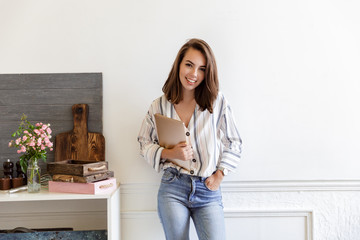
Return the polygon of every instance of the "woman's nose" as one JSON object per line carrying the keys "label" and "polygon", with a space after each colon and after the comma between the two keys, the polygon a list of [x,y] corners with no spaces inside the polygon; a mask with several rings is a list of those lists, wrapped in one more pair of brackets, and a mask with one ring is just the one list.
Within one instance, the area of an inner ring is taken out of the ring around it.
{"label": "woman's nose", "polygon": [[197,75],[198,70],[195,68],[193,68],[191,73],[195,78]]}

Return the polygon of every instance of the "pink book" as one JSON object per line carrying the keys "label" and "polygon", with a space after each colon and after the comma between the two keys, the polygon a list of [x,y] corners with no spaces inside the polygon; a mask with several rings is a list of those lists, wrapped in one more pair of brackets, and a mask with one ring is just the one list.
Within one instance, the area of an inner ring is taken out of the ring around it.
{"label": "pink book", "polygon": [[89,183],[77,183],[65,182],[49,181],[49,185],[48,186],[49,192],[73,193],[86,194],[104,194],[111,193],[112,191],[116,189],[116,178],[110,178],[108,179],[102,180],[97,182]]}

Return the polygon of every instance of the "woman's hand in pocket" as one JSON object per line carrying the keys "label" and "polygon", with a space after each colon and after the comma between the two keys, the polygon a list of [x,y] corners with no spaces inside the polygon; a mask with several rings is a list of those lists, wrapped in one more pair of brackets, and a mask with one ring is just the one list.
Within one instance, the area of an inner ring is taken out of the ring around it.
{"label": "woman's hand in pocket", "polygon": [[217,170],[216,172],[205,180],[205,184],[207,187],[208,188],[213,191],[217,191],[219,188],[224,176],[222,172],[223,171]]}

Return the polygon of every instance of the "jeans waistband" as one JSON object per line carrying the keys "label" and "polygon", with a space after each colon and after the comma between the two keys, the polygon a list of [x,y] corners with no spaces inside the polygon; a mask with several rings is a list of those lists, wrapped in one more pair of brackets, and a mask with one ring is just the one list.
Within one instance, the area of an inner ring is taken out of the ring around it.
{"label": "jeans waistband", "polygon": [[203,177],[197,176],[181,173],[176,168],[170,167],[164,170],[167,171],[168,171],[172,173],[178,177],[183,177],[191,179],[197,181],[195,180],[202,182],[204,182],[206,179],[206,177]]}

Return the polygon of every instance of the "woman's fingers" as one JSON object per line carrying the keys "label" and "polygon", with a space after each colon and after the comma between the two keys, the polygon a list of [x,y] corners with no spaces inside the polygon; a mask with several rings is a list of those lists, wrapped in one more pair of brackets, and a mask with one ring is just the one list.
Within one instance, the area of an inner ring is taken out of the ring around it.
{"label": "woman's fingers", "polygon": [[193,157],[193,151],[191,147],[191,146],[184,142],[177,144],[174,148],[175,152],[176,150],[177,159],[184,160],[184,161],[191,160]]}

